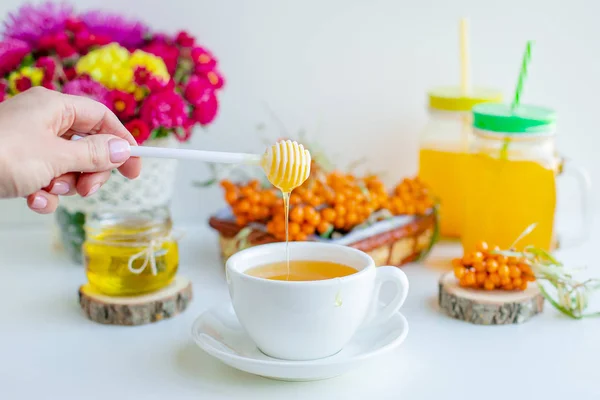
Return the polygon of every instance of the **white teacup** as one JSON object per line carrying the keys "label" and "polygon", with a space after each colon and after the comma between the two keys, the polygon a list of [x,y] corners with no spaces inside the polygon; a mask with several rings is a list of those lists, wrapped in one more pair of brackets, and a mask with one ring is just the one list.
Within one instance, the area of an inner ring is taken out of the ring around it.
{"label": "white teacup", "polygon": [[[396,267],[376,267],[372,258],[362,251],[345,246],[313,242],[290,242],[289,247],[290,260],[329,261],[345,265],[357,269],[356,273],[338,278],[314,281],[287,281],[271,280],[252,276],[245,273],[248,269],[285,260],[285,243],[275,243],[251,247],[235,254],[226,261],[227,278],[232,304],[239,321],[260,350],[271,357],[288,360],[312,360],[331,356],[342,350],[359,328],[385,321],[398,311],[407,297],[409,285],[406,275]],[[392,282],[396,288],[394,298],[382,308],[379,302],[380,289],[385,282]]]}

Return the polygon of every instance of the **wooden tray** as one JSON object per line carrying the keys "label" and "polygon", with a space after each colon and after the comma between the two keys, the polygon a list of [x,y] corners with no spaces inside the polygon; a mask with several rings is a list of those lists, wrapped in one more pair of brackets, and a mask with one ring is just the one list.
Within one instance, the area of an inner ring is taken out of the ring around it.
{"label": "wooden tray", "polygon": [[[342,244],[364,251],[373,258],[377,266],[391,265],[398,266],[421,260],[427,256],[438,237],[438,230],[437,213],[435,209],[425,216],[399,216],[391,219],[378,222],[368,227],[359,230],[355,230],[338,239],[323,239],[319,237],[308,238],[311,241],[317,241]],[[218,232],[221,256],[223,263],[236,252],[249,247],[279,241],[273,236],[267,232],[262,225],[255,225],[242,228],[238,226],[233,219],[229,209],[225,209],[209,219],[209,225]]]}

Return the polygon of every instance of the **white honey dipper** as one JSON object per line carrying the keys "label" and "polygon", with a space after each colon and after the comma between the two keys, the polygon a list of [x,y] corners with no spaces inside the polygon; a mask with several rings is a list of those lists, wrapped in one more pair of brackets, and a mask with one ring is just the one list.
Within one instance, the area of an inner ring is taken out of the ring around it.
{"label": "white honey dipper", "polygon": [[310,173],[311,157],[309,151],[295,141],[286,140],[278,142],[268,148],[263,155],[244,153],[219,152],[188,149],[178,149],[142,146],[131,146],[131,156],[137,157],[183,159],[190,159],[215,163],[260,165],[263,169],[269,180],[273,185],[284,192],[288,192],[301,185],[308,177]]}

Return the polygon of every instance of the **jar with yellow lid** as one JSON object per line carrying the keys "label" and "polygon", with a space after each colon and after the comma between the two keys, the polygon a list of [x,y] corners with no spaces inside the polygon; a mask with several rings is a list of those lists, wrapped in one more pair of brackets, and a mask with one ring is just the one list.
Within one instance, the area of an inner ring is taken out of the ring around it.
{"label": "jar with yellow lid", "polygon": [[176,275],[179,264],[178,243],[172,232],[172,223],[168,209],[165,206],[147,211],[100,211],[88,216],[85,227],[86,237],[83,247],[87,278],[90,285],[103,294],[111,296],[132,296],[152,292],[163,288],[170,284]]}
{"label": "jar with yellow lid", "polygon": [[427,184],[440,203],[439,215],[440,223],[440,232],[443,237],[460,237],[463,216],[465,181],[465,176],[468,172],[468,160],[469,146],[472,140],[472,117],[471,110],[473,106],[483,103],[498,103],[502,101],[502,94],[498,91],[487,89],[473,89],[469,95],[462,95],[459,87],[442,87],[431,90],[428,94],[429,100],[429,121],[420,135],[418,177]]}

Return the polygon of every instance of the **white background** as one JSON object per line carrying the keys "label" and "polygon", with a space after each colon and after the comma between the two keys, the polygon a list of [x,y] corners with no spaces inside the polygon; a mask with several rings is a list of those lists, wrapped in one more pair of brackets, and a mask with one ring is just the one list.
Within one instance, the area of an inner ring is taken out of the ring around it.
{"label": "white background", "polygon": [[[222,0],[169,1],[77,0],[78,8],[101,7],[128,12],[158,29],[171,32],[184,28],[197,35],[202,43],[215,52],[227,81],[218,121],[205,132],[198,132],[190,144],[194,148],[234,151],[263,151],[262,136],[273,140],[282,134],[266,108],[267,103],[292,133],[304,128],[311,140],[318,140],[342,165],[365,156],[370,170],[388,170],[388,183],[416,171],[418,134],[426,120],[426,90],[435,85],[458,84],[458,20],[462,15],[470,18],[473,80],[475,84],[499,88],[510,99],[517,77],[525,40],[536,40],[523,101],[553,107],[559,112],[559,150],[591,170],[592,178],[600,179],[600,164],[597,160],[600,131],[596,122],[600,89],[599,22],[600,2],[592,0],[507,0],[499,1],[465,0],[301,0]],[[185,162],[180,165],[173,211],[176,222],[206,223],[207,215],[221,206],[219,189],[200,190],[191,186],[192,180],[205,178],[207,171],[203,164]],[[0,225],[11,223],[36,224],[52,222],[52,216],[39,216],[25,209],[23,199],[1,202]],[[0,17],[24,3],[17,0],[3,0],[0,4]],[[265,123],[268,131],[258,134],[256,126]]]}

